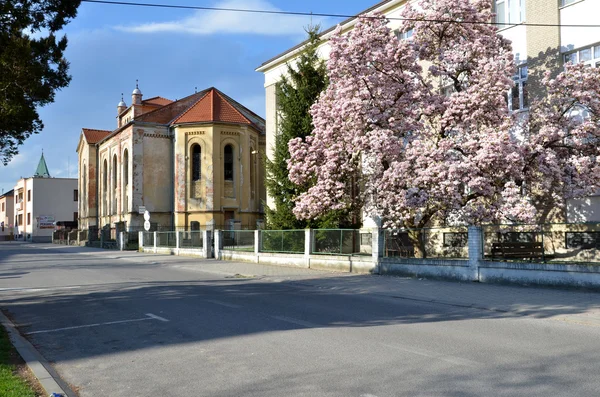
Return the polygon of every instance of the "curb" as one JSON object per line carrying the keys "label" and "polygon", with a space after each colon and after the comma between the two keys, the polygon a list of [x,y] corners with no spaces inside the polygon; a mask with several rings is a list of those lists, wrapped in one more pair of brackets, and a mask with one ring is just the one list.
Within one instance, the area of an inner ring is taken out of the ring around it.
{"label": "curb", "polygon": [[76,397],[76,395],[60,378],[57,373],[46,360],[28,340],[21,336],[15,325],[0,310],[0,323],[4,326],[8,333],[9,337],[15,348],[39,382],[49,397],[54,393],[68,397]]}

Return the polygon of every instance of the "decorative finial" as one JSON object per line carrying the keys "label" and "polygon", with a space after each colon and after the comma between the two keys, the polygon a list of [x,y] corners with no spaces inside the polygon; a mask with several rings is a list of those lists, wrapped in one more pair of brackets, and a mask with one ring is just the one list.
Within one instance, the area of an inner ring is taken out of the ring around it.
{"label": "decorative finial", "polygon": [[139,89],[138,84],[138,79],[136,79],[136,89]]}
{"label": "decorative finial", "polygon": [[197,87],[195,87],[195,93],[197,93]]}
{"label": "decorative finial", "polygon": [[121,101],[124,101],[124,95],[125,94],[121,93]]}

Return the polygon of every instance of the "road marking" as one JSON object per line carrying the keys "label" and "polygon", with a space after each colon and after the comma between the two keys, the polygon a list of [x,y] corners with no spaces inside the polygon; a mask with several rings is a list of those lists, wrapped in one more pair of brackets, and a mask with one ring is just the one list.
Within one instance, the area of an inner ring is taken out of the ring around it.
{"label": "road marking", "polygon": [[152,320],[156,320],[168,322],[169,320],[152,314],[150,313],[145,314],[147,317],[135,319],[123,320],[107,322],[90,324],[77,326],[65,327],[60,328],[43,330],[26,333],[26,335],[30,335],[44,333],[49,333],[76,329],[96,327],[100,326],[120,324]]}
{"label": "road marking", "polygon": [[451,364],[460,365],[477,368],[480,367],[478,363],[474,361],[459,357],[445,355],[417,348],[410,348],[384,343],[381,344],[384,346],[405,352],[429,358],[437,359]]}
{"label": "road marking", "polygon": [[227,307],[232,308],[238,309],[242,307],[241,305],[238,305],[224,302],[215,300],[211,300],[205,299],[205,301],[219,305]]}
{"label": "road marking", "polygon": [[0,288],[0,292],[38,292],[51,290],[78,289],[82,288],[82,286],[67,286],[63,287],[52,287],[36,288],[22,287],[4,288]]}
{"label": "road marking", "polygon": [[269,317],[282,321],[302,326],[309,328],[319,328],[320,326],[316,324],[301,320],[288,317],[284,316],[269,316]]}
{"label": "road marking", "polygon": [[146,316],[148,316],[154,319],[165,322],[169,322],[170,321],[162,317],[155,315],[151,313],[146,313]]}

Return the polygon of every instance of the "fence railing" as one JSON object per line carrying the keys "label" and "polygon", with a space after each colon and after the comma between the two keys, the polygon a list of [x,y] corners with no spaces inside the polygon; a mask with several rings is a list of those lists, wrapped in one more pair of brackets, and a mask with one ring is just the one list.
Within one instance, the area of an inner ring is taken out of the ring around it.
{"label": "fence railing", "polygon": [[468,232],[467,227],[448,227],[446,228],[401,229],[384,231],[384,257],[421,258],[468,259]]}
{"label": "fence railing", "polygon": [[203,231],[184,231],[179,233],[179,248],[203,248]]}
{"label": "fence railing", "polygon": [[[361,246],[371,245],[371,240],[372,232],[368,230],[342,229],[320,229],[312,231],[311,252],[313,254],[338,255],[343,255],[368,254],[369,252],[361,250]],[[361,240],[366,243],[361,245]]]}
{"label": "fence railing", "polygon": [[261,230],[259,233],[259,252],[272,253],[304,253],[305,249],[305,230]]}
{"label": "fence railing", "polygon": [[254,230],[221,230],[222,248],[226,250],[251,251],[254,251],[255,238],[255,234]]}
{"label": "fence railing", "polygon": [[574,263],[595,263],[600,262],[600,223],[580,223],[576,224],[562,223],[549,223],[534,225],[486,225],[482,227],[484,259],[492,261],[525,261],[551,263],[569,262]]}
{"label": "fence railing", "polygon": [[177,245],[177,241],[176,236],[177,232],[173,231],[171,232],[156,232],[156,241],[155,245],[158,247],[165,248],[175,248]]}

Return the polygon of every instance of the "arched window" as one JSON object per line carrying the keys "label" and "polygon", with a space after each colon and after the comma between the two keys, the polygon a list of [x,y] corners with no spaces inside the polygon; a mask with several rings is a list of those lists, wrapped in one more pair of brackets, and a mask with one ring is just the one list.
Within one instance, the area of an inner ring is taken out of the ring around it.
{"label": "arched window", "polygon": [[234,177],[234,167],[233,146],[229,144],[224,147],[224,162],[223,166],[224,172],[224,181],[233,181]]}
{"label": "arched window", "polygon": [[80,212],[87,215],[88,210],[87,205],[88,205],[87,196],[87,168],[85,162],[83,166],[82,181],[82,186],[80,190],[81,197],[80,202],[81,209]]}
{"label": "arched window", "polygon": [[112,173],[112,188],[115,189],[116,189],[117,185],[117,156],[115,155],[113,156]]}
{"label": "arched window", "polygon": [[128,151],[129,150],[125,149],[123,155],[123,169],[122,178],[123,182],[122,191],[122,212],[127,213],[129,208],[128,194],[129,174],[129,160]]}
{"label": "arched window", "polygon": [[126,187],[129,183],[129,164],[128,151],[129,150],[125,149],[123,157],[123,183]]}
{"label": "arched window", "polygon": [[118,171],[117,164],[117,156],[115,155],[113,156],[112,171],[112,213],[116,214],[117,212],[117,175]]}
{"label": "arched window", "polygon": [[193,144],[191,151],[191,169],[192,181],[199,181],[201,178],[201,147],[197,144]]}
{"label": "arched window", "polygon": [[249,169],[250,177],[250,183],[251,199],[255,199],[255,173],[257,153],[251,145],[250,150],[250,165]]}
{"label": "arched window", "polygon": [[108,198],[107,194],[108,190],[108,164],[106,159],[105,158],[103,165],[103,211],[104,215],[108,215]]}

